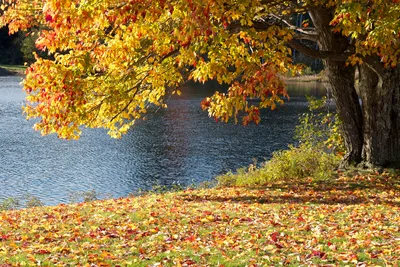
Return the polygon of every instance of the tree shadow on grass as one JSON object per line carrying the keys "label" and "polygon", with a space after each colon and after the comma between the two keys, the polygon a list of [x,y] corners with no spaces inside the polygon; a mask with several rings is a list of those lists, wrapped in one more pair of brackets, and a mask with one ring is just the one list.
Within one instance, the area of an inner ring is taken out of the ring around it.
{"label": "tree shadow on grass", "polygon": [[229,195],[226,192],[231,189],[233,193],[236,188],[230,188],[222,189],[221,193],[204,195],[189,194],[185,196],[185,200],[190,201],[205,201],[232,202],[270,204],[322,204],[333,205],[340,204],[344,205],[373,204],[387,205],[391,206],[400,207],[400,177],[384,176],[354,176],[350,178],[346,177],[322,181],[281,182],[263,186],[247,188],[244,191],[237,188],[237,192]]}

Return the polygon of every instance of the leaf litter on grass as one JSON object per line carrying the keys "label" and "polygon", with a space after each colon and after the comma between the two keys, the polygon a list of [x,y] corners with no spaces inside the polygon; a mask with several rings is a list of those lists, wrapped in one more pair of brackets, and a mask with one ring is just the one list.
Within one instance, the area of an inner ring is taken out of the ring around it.
{"label": "leaf litter on grass", "polygon": [[254,188],[236,187],[187,190],[161,194],[149,194],[137,197],[114,199],[75,204],[0,212],[0,266],[275,266],[279,265],[294,266],[400,266],[400,189],[398,177],[388,174],[343,176],[335,180],[323,181],[281,182]]}

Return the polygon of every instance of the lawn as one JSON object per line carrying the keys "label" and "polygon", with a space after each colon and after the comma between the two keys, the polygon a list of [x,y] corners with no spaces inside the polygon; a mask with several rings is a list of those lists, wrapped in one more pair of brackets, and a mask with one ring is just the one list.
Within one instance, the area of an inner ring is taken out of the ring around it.
{"label": "lawn", "polygon": [[0,212],[0,266],[237,266],[400,266],[400,180],[396,175],[384,174],[357,174],[347,177],[343,175],[334,180],[319,182],[311,179],[300,182],[275,183],[256,188],[240,187],[231,187],[189,190],[159,194],[151,193],[141,196],[50,207],[44,207]]}

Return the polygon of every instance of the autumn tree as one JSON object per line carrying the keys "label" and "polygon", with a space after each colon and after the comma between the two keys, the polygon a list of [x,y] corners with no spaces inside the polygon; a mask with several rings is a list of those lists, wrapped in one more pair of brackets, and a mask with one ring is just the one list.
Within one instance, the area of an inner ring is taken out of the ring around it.
{"label": "autumn tree", "polygon": [[[11,32],[42,26],[35,46],[51,55],[47,60],[36,55],[36,62],[27,69],[24,85],[28,103],[24,108],[27,118],[40,118],[34,127],[44,134],[56,133],[63,138],[79,138],[81,126],[108,128],[111,136],[118,137],[125,132],[153,106],[167,107],[164,100],[168,95],[179,93],[178,87],[188,79],[201,82],[212,80],[231,85],[226,93],[217,92],[202,102],[203,108],[208,110],[209,115],[223,121],[240,119],[242,123],[260,122],[259,108],[275,108],[287,94],[280,74],[299,71],[291,62],[292,49],[323,60],[328,78],[327,84],[335,97],[338,113],[342,119],[347,152],[344,163],[364,163],[369,166],[394,166],[400,163],[400,68],[398,64],[400,56],[400,5],[398,0],[179,0],[163,0],[3,0],[1,23],[8,26]],[[311,18],[299,27],[292,23],[293,15],[307,13]],[[359,72],[359,80],[354,79],[356,68]],[[318,49],[307,44],[318,43]],[[248,101],[255,98],[261,101]]]}

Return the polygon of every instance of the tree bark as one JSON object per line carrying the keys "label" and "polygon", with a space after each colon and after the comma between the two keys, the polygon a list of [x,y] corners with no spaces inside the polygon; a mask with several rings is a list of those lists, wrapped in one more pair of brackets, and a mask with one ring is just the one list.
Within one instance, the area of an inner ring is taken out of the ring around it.
{"label": "tree bark", "polygon": [[350,67],[346,67],[344,62],[334,62],[326,61],[325,65],[328,75],[328,87],[331,91],[335,100],[337,111],[342,121],[342,131],[344,135],[344,139],[347,152],[342,161],[341,166],[345,168],[351,165],[355,165],[361,162],[362,158],[363,136],[363,127],[362,129],[363,121],[362,112],[359,99],[354,86],[355,83],[354,78],[354,68]]}
{"label": "tree bark", "polygon": [[367,167],[399,167],[400,159],[400,82],[400,68],[390,69],[383,69],[379,72],[370,67],[367,63],[360,66],[360,75],[359,86],[360,96],[362,100],[363,116],[364,125],[363,126],[363,144],[362,159]]}
{"label": "tree bark", "polygon": [[[360,163],[366,167],[400,167],[400,66],[390,69],[383,66],[378,57],[370,56],[364,59],[364,63],[359,66],[358,95],[355,86],[355,72],[353,67],[347,66],[345,61],[326,59],[324,61],[328,77],[328,85],[331,90],[335,100],[338,113],[343,122],[343,131],[347,152],[342,163],[342,167],[346,167],[351,164],[356,165]],[[333,10],[314,8],[309,14],[318,32],[318,43],[321,50],[335,54],[341,54],[351,51],[350,39],[332,31],[329,24],[333,17]]]}
{"label": "tree bark", "polygon": [[[340,117],[343,122],[342,127],[347,153],[342,162],[342,167],[346,167],[351,164],[357,164],[361,162],[362,158],[363,135],[362,131],[363,119],[359,98],[355,89],[355,71],[354,67],[346,66],[346,61],[325,59],[324,63],[328,78],[327,87],[331,91],[336,102],[337,111]],[[333,17],[333,10],[319,9],[317,8],[309,12],[311,18],[318,32],[319,37],[318,44],[320,49],[324,51],[331,51],[338,54],[343,54],[349,49],[349,42],[347,38],[338,33],[333,33],[329,24]]]}

